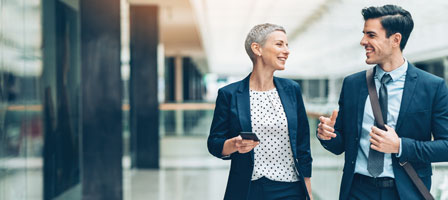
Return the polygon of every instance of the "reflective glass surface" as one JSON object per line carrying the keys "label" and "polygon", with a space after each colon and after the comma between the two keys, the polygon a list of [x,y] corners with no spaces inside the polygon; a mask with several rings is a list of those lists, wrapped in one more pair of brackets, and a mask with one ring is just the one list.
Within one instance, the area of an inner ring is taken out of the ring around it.
{"label": "reflective glass surface", "polygon": [[41,198],[43,186],[41,177],[42,171],[43,139],[42,112],[42,105],[39,92],[39,80],[42,72],[40,26],[40,1],[28,1],[0,0],[0,7],[0,199],[32,199]]}

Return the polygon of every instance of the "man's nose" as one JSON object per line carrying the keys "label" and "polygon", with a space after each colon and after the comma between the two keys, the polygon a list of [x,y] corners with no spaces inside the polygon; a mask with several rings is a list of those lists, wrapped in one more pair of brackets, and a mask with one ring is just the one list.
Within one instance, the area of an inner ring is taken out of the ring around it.
{"label": "man's nose", "polygon": [[360,42],[361,47],[362,46],[365,46],[367,43],[367,39],[366,41],[365,37],[363,37]]}

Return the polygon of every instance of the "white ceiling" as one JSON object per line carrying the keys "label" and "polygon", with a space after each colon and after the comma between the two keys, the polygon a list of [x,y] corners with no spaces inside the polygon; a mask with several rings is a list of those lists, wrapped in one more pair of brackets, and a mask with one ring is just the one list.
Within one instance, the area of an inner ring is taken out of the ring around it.
{"label": "white ceiling", "polygon": [[321,4],[328,2],[328,0],[319,0],[311,1],[299,0],[295,1],[287,0],[279,0],[275,1],[267,0],[229,0],[225,1],[207,0],[190,0],[197,17],[197,21],[199,25],[204,48],[206,52],[210,71],[218,74],[235,75],[247,74],[251,69],[251,62],[244,49],[244,41],[247,34],[254,25],[267,22],[281,25],[289,32],[301,27],[307,22],[307,18],[321,8]]}
{"label": "white ceiling", "polygon": [[[254,25],[267,22],[282,25],[287,31],[291,53],[285,71],[277,72],[277,75],[293,78],[315,78],[342,77],[350,73],[362,70],[368,67],[364,62],[364,51],[359,44],[362,34],[363,20],[360,12],[362,8],[373,5],[396,4],[410,11],[414,19],[415,27],[404,53],[410,61],[419,61],[448,56],[448,1],[444,0],[420,1],[422,0],[393,1],[379,0],[375,1],[343,0],[230,0],[223,1],[215,0],[122,0],[135,4],[154,4],[159,6],[160,38],[165,56],[190,56],[197,60],[208,60],[197,65],[207,65],[209,72],[222,75],[244,76],[251,71],[251,63],[244,49],[244,41],[247,33]],[[23,75],[35,75],[41,72],[41,41],[40,0],[31,0],[23,2],[9,1],[1,3],[0,22],[0,61],[0,69]],[[125,31],[123,31],[123,43],[128,42]],[[129,54],[123,53],[123,60],[129,59]],[[127,19],[123,19],[123,26],[126,26]]]}
{"label": "white ceiling", "polygon": [[364,62],[364,51],[359,44],[362,35],[363,21],[361,13],[362,8],[373,5],[396,4],[410,11],[414,19],[415,27],[404,53],[407,58],[412,61],[424,60],[448,55],[448,38],[445,34],[448,30],[448,1],[440,0],[430,2],[417,0],[397,1],[387,1],[381,0],[373,2],[354,0],[317,0],[313,1],[301,0],[292,1],[288,0],[229,0],[225,1],[207,0],[190,0],[195,13],[201,34],[202,42],[206,51],[210,71],[218,74],[244,76],[251,71],[251,63],[244,49],[244,40],[248,32],[254,25],[267,22],[284,26],[287,32],[291,54],[288,59],[285,71],[278,72],[277,75],[295,78],[325,78],[330,76],[341,77],[368,67]]}

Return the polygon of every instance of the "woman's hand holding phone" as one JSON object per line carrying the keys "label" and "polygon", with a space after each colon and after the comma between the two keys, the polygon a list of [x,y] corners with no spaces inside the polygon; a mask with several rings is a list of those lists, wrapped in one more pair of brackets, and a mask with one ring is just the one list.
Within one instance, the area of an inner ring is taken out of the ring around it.
{"label": "woman's hand holding phone", "polygon": [[250,139],[243,139],[240,134],[239,136],[238,136],[228,139],[225,141],[222,153],[223,156],[229,155],[237,151],[240,153],[247,153],[249,152],[259,144],[259,141],[257,141]]}
{"label": "woman's hand holding phone", "polygon": [[235,137],[237,138],[237,141],[235,145],[239,153],[245,153],[249,152],[259,144],[260,142],[255,140],[249,139],[243,139],[240,134],[240,136]]}

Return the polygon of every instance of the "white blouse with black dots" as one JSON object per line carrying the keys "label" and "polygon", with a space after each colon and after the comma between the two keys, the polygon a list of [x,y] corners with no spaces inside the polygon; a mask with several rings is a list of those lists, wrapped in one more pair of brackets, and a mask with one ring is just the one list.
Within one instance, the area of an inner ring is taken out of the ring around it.
{"label": "white blouse with black dots", "polygon": [[260,140],[260,144],[254,148],[254,168],[251,180],[256,180],[264,176],[265,177],[271,180],[285,182],[291,182],[298,181],[297,175],[295,172],[292,152],[288,133],[287,120],[281,101],[276,88],[266,91],[258,91],[250,90],[250,107],[252,131],[256,133]]}

